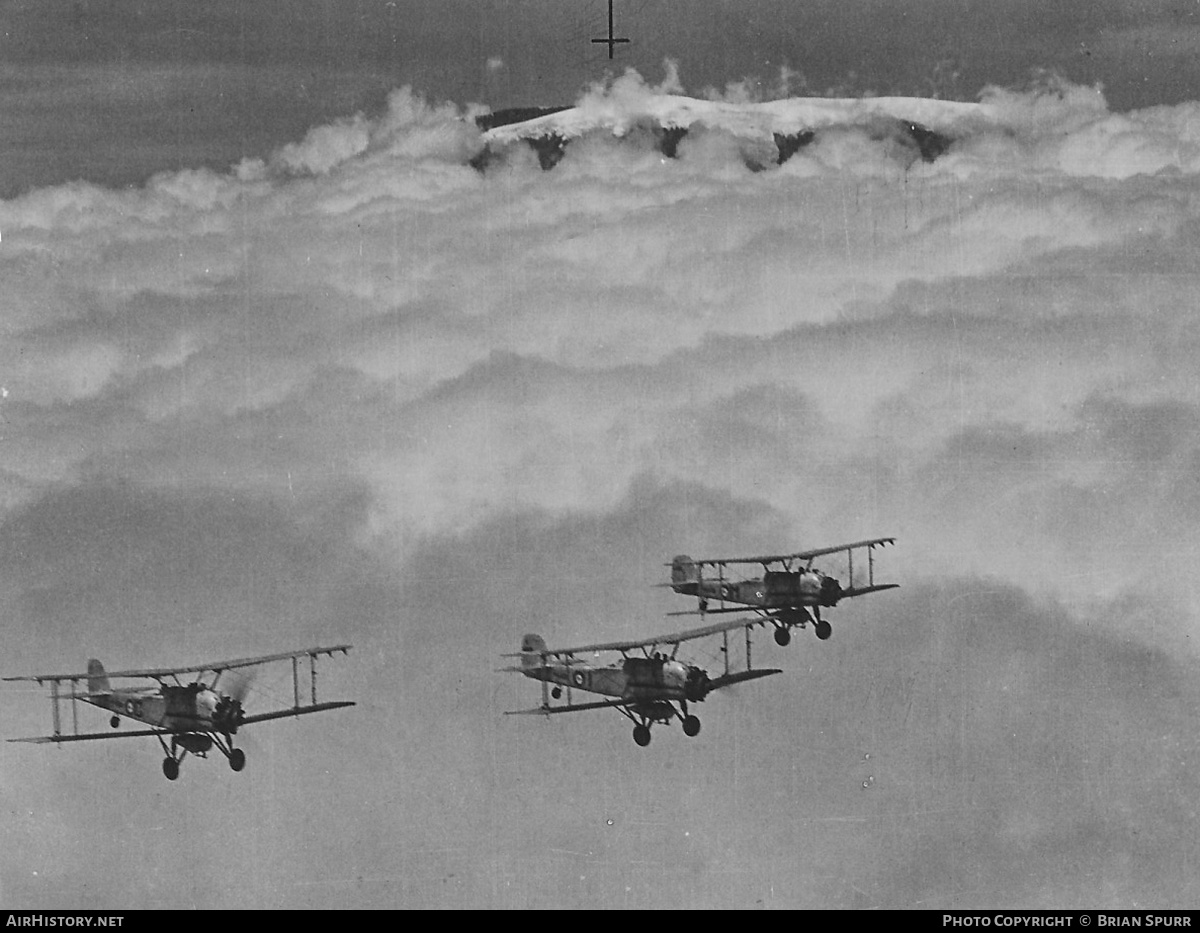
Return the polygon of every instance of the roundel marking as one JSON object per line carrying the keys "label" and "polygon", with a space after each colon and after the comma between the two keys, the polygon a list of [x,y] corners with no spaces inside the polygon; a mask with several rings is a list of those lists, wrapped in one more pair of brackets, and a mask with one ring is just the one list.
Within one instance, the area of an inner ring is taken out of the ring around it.
{"label": "roundel marking", "polygon": [[581,687],[584,685],[585,679],[584,673],[581,671],[576,671],[573,675],[573,680],[576,685]]}

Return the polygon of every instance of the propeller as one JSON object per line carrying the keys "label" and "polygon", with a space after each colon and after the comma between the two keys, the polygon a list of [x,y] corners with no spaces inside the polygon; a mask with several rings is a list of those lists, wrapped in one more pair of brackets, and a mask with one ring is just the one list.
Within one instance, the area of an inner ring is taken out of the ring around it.
{"label": "propeller", "polygon": [[248,694],[253,680],[253,669],[246,671],[238,670],[227,672],[226,682],[230,684],[228,692],[221,694],[213,711],[212,722],[215,729],[228,735],[235,735],[245,716],[243,702]]}

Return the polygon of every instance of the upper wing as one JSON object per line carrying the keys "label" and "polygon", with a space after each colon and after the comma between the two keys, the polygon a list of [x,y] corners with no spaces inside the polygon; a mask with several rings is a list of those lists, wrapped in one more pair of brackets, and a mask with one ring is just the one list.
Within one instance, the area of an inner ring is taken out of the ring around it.
{"label": "upper wing", "polygon": [[[536,652],[528,652],[524,654],[557,655],[561,656],[594,651],[623,651],[660,645],[672,645],[718,633],[730,631],[756,624],[757,620],[748,620],[743,619],[724,621],[697,628],[644,639],[592,644],[563,649],[547,649]],[[502,656],[520,657],[523,653],[513,653]]]}
{"label": "upper wing", "polygon": [[[303,657],[331,656],[336,652],[346,653],[352,646],[347,644],[328,647],[318,647],[249,658],[212,662],[192,666],[105,672],[108,678],[159,677],[187,673],[220,672],[226,670],[248,667],[280,660]],[[2,678],[7,681],[70,681],[85,680],[90,676],[86,673],[81,674],[39,675]]]}
{"label": "upper wing", "polygon": [[896,539],[892,537],[870,539],[828,547],[787,554],[768,555],[751,557],[692,560],[694,564],[700,565],[751,564],[762,564],[790,560],[806,560],[829,554],[836,553],[858,548],[880,546],[894,543]]}

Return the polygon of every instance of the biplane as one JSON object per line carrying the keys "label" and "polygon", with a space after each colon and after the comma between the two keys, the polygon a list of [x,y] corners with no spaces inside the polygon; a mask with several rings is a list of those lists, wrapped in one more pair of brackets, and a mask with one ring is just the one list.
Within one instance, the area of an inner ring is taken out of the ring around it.
{"label": "biplane", "polygon": [[[677,593],[698,597],[698,610],[669,614],[676,615],[746,612],[748,608],[758,613],[760,620],[775,627],[775,641],[783,647],[791,641],[791,628],[803,628],[811,621],[818,639],[828,639],[832,633],[831,624],[821,617],[821,609],[835,607],[840,600],[898,587],[895,583],[876,584],[874,580],[874,549],[894,543],[895,538],[878,538],[788,554],[740,558],[695,560],[685,555],[676,556],[671,563],[671,582],[667,585]],[[815,558],[845,553],[849,563],[849,576],[845,588],[838,579],[813,567]],[[760,564],[764,570],[761,577],[738,580],[726,579],[726,570],[730,565]],[[867,578],[865,585],[855,579],[853,553],[866,550]],[[716,570],[715,578],[703,574],[706,567]],[[717,608],[710,607],[713,601],[720,603]]]}
{"label": "biplane", "polygon": [[[542,705],[533,709],[510,711],[505,715],[541,714],[546,715],[612,707],[634,723],[633,738],[640,747],[650,744],[652,723],[668,724],[678,717],[685,735],[693,737],[700,732],[700,721],[687,704],[702,702],[713,691],[736,684],[780,673],[781,669],[753,669],[751,665],[751,620],[728,620],[699,628],[647,639],[592,644],[568,649],[549,649],[541,636],[527,633],[522,640],[520,652],[503,656],[521,658],[521,666],[500,669],[523,674],[542,683]],[[724,672],[712,679],[706,670],[676,658],[681,643],[719,634],[723,639]],[[745,629],[745,670],[731,670],[729,634],[739,629]],[[577,658],[582,653],[620,652],[621,660],[606,666],[595,666]],[[610,699],[574,703],[574,691],[603,695]],[[566,702],[558,706],[550,703],[563,697],[565,689]]]}
{"label": "biplane", "polygon": [[[317,702],[317,657],[349,652],[350,645],[336,645],[191,666],[106,672],[100,660],[89,659],[87,674],[49,674],[2,678],[7,681],[31,681],[50,684],[53,722],[53,735],[14,739],[10,742],[56,743],[154,736],[164,751],[163,774],[171,781],[178,779],[180,765],[188,753],[204,758],[214,746],[226,757],[232,770],[239,773],[246,765],[245,751],[234,746],[234,737],[241,727],[265,721],[354,706],[352,701]],[[248,716],[243,706],[250,683],[249,677],[229,674],[282,660],[291,660],[294,705]],[[110,727],[118,729],[123,718],[146,724],[152,728],[126,731],[79,733],[78,701],[112,712]],[[310,702],[302,704],[299,663],[306,656],[309,660],[311,683]],[[61,727],[60,702],[70,700],[74,731],[65,734]],[[109,679],[148,679],[157,682],[157,686],[112,687]],[[196,674],[191,683],[182,683],[180,675]],[[79,683],[86,682],[87,693],[79,692]],[[63,684],[70,684],[69,693],[61,690]],[[222,678],[234,681],[227,688]]]}

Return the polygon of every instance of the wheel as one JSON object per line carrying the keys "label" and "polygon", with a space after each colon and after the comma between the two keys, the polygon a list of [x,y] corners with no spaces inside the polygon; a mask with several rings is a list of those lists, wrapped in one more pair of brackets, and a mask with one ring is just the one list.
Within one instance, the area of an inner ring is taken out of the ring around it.
{"label": "wheel", "polygon": [[791,637],[790,631],[785,627],[777,627],[774,633],[774,639],[779,646],[786,646],[790,643]]}
{"label": "wheel", "polygon": [[815,622],[815,634],[819,639],[824,640],[830,638],[832,631],[830,623],[823,620]]}
{"label": "wheel", "polygon": [[557,686],[551,690],[551,694],[552,698],[556,699],[560,699],[562,695],[562,688]]}
{"label": "wheel", "polygon": [[174,781],[178,778],[180,769],[178,761],[173,758],[169,757],[163,760],[162,769],[165,776],[169,781]]}
{"label": "wheel", "polygon": [[230,754],[229,759],[229,764],[232,770],[237,772],[244,770],[246,758],[245,753],[242,749],[233,749]]}
{"label": "wheel", "polygon": [[640,746],[645,747],[650,743],[651,737],[651,732],[649,727],[644,725],[637,725],[633,731],[633,737],[635,742]]}
{"label": "wheel", "polygon": [[685,735],[692,737],[696,736],[700,732],[701,724],[697,716],[689,715],[683,719],[682,726]]}
{"label": "wheel", "polygon": [[120,723],[119,717],[114,715],[110,720],[110,726],[115,729],[119,727]]}

